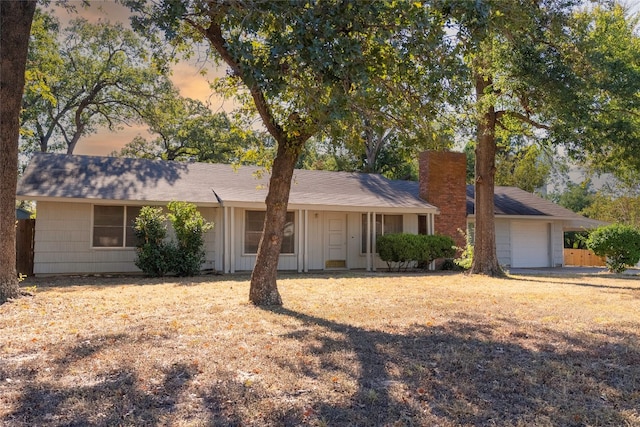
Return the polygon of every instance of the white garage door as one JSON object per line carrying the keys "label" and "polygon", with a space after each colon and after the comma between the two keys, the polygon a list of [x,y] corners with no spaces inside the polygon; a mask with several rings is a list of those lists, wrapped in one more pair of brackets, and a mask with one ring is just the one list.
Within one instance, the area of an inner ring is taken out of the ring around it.
{"label": "white garage door", "polygon": [[511,229],[511,241],[512,267],[550,267],[549,224],[536,221],[526,222],[517,222],[513,221]]}

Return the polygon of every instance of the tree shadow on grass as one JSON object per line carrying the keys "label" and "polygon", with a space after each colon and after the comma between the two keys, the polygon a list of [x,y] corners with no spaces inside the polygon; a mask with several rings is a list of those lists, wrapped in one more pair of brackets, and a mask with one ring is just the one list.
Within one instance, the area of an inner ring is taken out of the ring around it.
{"label": "tree shadow on grass", "polygon": [[[561,282],[550,280],[545,280],[545,276],[516,276],[510,275],[506,278],[509,280],[529,282],[544,283],[551,284],[559,286],[568,285],[582,287],[602,289],[620,290],[636,292],[640,292],[640,279],[636,278],[622,277],[616,277],[616,279],[625,280],[632,280],[636,282],[638,286],[619,286],[600,284],[594,284],[579,282],[575,282],[564,280]],[[596,276],[589,276],[592,277],[599,278]]]}
{"label": "tree shadow on grass", "polygon": [[[128,333],[70,340],[72,344],[59,346],[51,360],[13,361],[6,357],[0,365],[0,388],[18,395],[8,400],[14,408],[0,419],[0,424],[8,426],[82,426],[200,424],[216,426],[288,426],[311,425],[345,426],[506,425],[640,425],[640,338],[632,326],[617,329],[600,326],[586,333],[563,332],[506,318],[491,318],[471,313],[454,313],[446,323],[393,326],[392,322],[369,329],[285,308],[270,308],[264,318],[276,315],[289,330],[268,338],[282,347],[299,353],[260,355],[259,361],[272,356],[282,378],[301,378],[299,385],[262,380],[251,372],[252,352],[265,351],[263,336],[257,337],[256,346],[243,354],[229,348],[229,357],[221,356],[205,383],[196,365],[184,363],[166,364],[159,360],[156,383],[151,383],[137,364],[115,356],[95,375],[90,374],[91,359],[105,350],[113,350],[133,339]],[[2,388],[7,379],[14,381],[14,389]],[[265,334],[264,330],[244,331],[240,334]],[[136,363],[153,363],[140,354]],[[51,375],[43,375],[42,368],[51,366]],[[235,364],[230,359],[241,357]]]}
{"label": "tree shadow on grass", "polygon": [[[572,426],[601,424],[610,425],[625,425],[633,417],[637,421],[640,398],[637,388],[640,375],[640,355],[638,347],[605,341],[591,342],[572,337],[547,334],[551,339],[563,342],[558,347],[532,348],[526,344],[526,335],[514,325],[514,339],[495,340],[491,327],[471,318],[461,319],[436,327],[415,325],[405,333],[389,333],[355,327],[283,308],[271,308],[272,312],[301,321],[303,328],[288,334],[282,338],[312,342],[306,350],[319,359],[318,368],[289,366],[300,375],[315,378],[323,371],[335,371],[338,384],[341,375],[352,378],[357,385],[354,393],[336,386],[335,394],[350,393],[347,399],[339,399],[339,404],[318,400],[312,403],[315,416],[320,423],[333,426],[426,425],[441,423],[448,425],[483,425],[542,424]],[[308,421],[300,415],[291,419],[269,419],[270,425],[295,425]],[[355,354],[358,370],[344,369],[343,359],[345,351]]]}
{"label": "tree shadow on grass", "polygon": [[194,367],[187,364],[177,363],[163,370],[163,379],[154,390],[143,389],[135,366],[119,366],[115,369],[103,371],[95,378],[77,378],[77,384],[63,385],[55,381],[62,375],[73,375],[68,368],[81,360],[90,358],[104,348],[110,346],[117,346],[118,342],[130,339],[126,334],[100,336],[91,343],[87,341],[80,342],[64,350],[61,356],[50,363],[53,375],[49,381],[37,378],[38,369],[30,369],[26,372],[12,372],[5,370],[0,370],[0,379],[18,377],[19,383],[26,384],[20,391],[20,397],[13,411],[1,420],[8,426],[105,426],[128,425],[159,425],[162,419],[175,410],[179,395],[196,373]]}
{"label": "tree shadow on grass", "polygon": [[129,274],[91,274],[44,276],[30,276],[20,285],[23,287],[36,286],[38,294],[53,290],[57,292],[73,292],[76,288],[101,290],[115,287],[130,286],[162,285],[169,283],[186,287],[204,284],[228,284],[232,286],[237,283],[241,284],[247,282],[250,277],[250,273],[239,273],[231,275],[205,274],[189,277],[170,276],[158,277],[147,277],[142,274],[133,273]]}

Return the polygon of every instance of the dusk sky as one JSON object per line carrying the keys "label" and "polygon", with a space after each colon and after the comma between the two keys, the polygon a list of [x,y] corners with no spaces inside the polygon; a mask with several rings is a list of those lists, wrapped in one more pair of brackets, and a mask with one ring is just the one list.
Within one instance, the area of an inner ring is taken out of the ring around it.
{"label": "dusk sky", "polygon": [[[225,108],[232,104],[231,100],[223,100],[216,96],[209,87],[207,77],[201,75],[200,71],[204,68],[209,70],[208,79],[212,78],[214,74],[211,70],[214,65],[201,63],[195,60],[189,62],[181,61],[173,67],[173,75],[171,79],[179,89],[182,96],[197,99],[209,104],[214,111]],[[141,135],[147,137],[146,126],[125,127],[121,130],[113,132],[106,130],[81,138],[73,154],[102,155],[107,155],[113,151],[121,148],[136,136]],[[60,10],[57,14],[64,26],[66,21],[77,16],[83,17],[94,23],[100,20],[114,22],[120,22],[128,24],[130,13],[128,9],[112,0],[91,0],[90,8],[81,7],[81,2],[77,1],[77,13],[69,13]]]}
{"label": "dusk sky", "polygon": [[[214,75],[213,64],[194,61],[189,62],[183,61],[174,66],[172,80],[179,89],[182,96],[198,99],[210,105],[211,109],[215,111],[223,109],[229,110],[232,104],[231,100],[223,100],[215,95],[210,88],[207,78],[211,79]],[[106,155],[121,148],[136,136],[141,135],[147,137],[146,126],[139,126],[135,127],[125,127],[121,130],[113,132],[106,130],[84,137],[79,142],[74,154]],[[91,21],[106,20],[113,22],[122,22],[128,24],[130,13],[128,9],[112,0],[91,0],[88,8],[81,6],[80,0],[71,0],[77,3],[77,16],[82,16]],[[640,0],[629,0],[622,3],[627,5],[631,13],[640,13]],[[75,15],[62,11],[57,14],[63,23]],[[208,69],[209,73],[207,77],[200,75],[202,68]]]}

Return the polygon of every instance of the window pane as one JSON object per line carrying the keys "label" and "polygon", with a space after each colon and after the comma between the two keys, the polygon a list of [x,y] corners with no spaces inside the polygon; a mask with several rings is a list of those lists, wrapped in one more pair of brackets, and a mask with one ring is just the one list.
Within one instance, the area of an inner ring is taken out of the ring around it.
{"label": "window pane", "polygon": [[93,240],[93,247],[123,247],[123,240],[122,227],[94,227]]}
{"label": "window pane", "polygon": [[262,233],[264,222],[265,212],[261,211],[245,211],[245,225],[244,248],[244,252],[248,254],[253,254],[257,253],[259,243]]}
{"label": "window pane", "polygon": [[[265,216],[265,211],[245,211],[245,218],[244,253],[249,254],[256,254],[258,249],[259,242],[262,236]],[[287,212],[282,245],[280,253],[290,254],[295,253],[295,233],[294,212]]]}
{"label": "window pane", "polygon": [[124,217],[124,206],[99,206],[95,205],[94,210],[93,247],[122,247],[124,231],[123,227]]}
{"label": "window pane", "polygon": [[427,223],[427,216],[425,215],[418,215],[418,234],[422,235],[426,235],[428,234]]}
{"label": "window pane", "polygon": [[96,205],[94,208],[94,226],[117,226],[122,227],[123,221],[123,206],[100,206]]}
{"label": "window pane", "polygon": [[245,253],[250,254],[256,254],[258,249],[260,239],[262,235],[262,232],[245,232]]}
{"label": "window pane", "polygon": [[384,215],[384,234],[393,234],[402,233],[403,229],[403,215]]}
{"label": "window pane", "polygon": [[140,212],[141,208],[140,206],[126,206],[126,218],[127,216],[126,225],[126,242],[125,247],[135,247],[137,243],[137,239],[134,228],[135,221]]}
{"label": "window pane", "polygon": [[[375,233],[376,237],[386,234],[403,233],[403,215],[389,215],[377,214],[375,217]],[[367,215],[362,213],[362,233],[361,252],[366,254],[367,246],[366,248],[367,228]],[[374,244],[373,252],[377,254],[377,250]],[[373,232],[371,238],[372,246],[373,244]]]}
{"label": "window pane", "polygon": [[246,211],[246,227],[247,231],[257,231],[262,232],[265,218],[265,212],[261,211]]}
{"label": "window pane", "polygon": [[294,212],[287,212],[285,225],[284,229],[283,240],[280,252],[282,254],[291,254],[295,253],[295,235]]}

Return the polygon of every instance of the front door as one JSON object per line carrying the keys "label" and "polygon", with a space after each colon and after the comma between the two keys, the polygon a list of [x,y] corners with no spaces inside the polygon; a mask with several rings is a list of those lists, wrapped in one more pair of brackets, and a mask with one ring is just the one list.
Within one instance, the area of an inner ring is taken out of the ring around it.
{"label": "front door", "polygon": [[330,213],[326,215],[325,228],[327,231],[327,238],[325,248],[325,269],[346,268],[346,214],[336,213]]}

